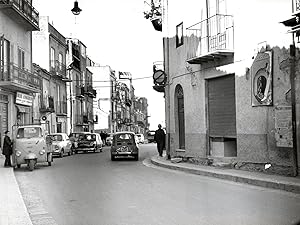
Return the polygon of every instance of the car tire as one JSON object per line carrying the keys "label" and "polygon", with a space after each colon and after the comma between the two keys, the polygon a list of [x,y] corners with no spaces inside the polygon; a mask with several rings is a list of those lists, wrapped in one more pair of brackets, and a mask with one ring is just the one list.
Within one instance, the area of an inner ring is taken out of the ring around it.
{"label": "car tire", "polygon": [[62,149],[60,153],[60,158],[63,158],[64,156],[64,150]]}
{"label": "car tire", "polygon": [[134,157],[134,160],[137,161],[139,160],[139,155],[137,153]]}
{"label": "car tire", "polygon": [[53,164],[50,162],[48,162],[48,166],[51,166]]}
{"label": "car tire", "polygon": [[17,168],[20,168],[21,166],[21,164],[17,164]]}

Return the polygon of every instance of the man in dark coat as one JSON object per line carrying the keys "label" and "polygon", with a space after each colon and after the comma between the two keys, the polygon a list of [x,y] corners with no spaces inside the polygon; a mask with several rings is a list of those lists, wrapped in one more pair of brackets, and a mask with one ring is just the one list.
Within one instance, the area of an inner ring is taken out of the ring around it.
{"label": "man in dark coat", "polygon": [[157,144],[157,149],[160,157],[161,156],[162,158],[163,150],[164,146],[165,148],[165,133],[163,129],[161,129],[161,124],[159,124],[158,127],[159,129],[155,131],[154,140]]}
{"label": "man in dark coat", "polygon": [[9,131],[6,131],[5,134],[3,145],[3,149],[2,154],[5,155],[5,161],[4,165],[5,167],[9,167],[13,166],[11,165],[11,161],[10,157],[12,154],[13,153],[12,148],[13,143],[12,142],[9,136],[8,135]]}

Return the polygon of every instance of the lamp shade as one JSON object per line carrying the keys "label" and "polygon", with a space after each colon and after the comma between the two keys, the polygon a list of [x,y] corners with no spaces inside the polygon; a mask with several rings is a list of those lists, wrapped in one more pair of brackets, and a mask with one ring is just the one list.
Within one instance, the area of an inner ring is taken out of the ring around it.
{"label": "lamp shade", "polygon": [[74,15],[79,15],[82,10],[79,8],[77,0],[74,2],[74,8],[71,10]]}

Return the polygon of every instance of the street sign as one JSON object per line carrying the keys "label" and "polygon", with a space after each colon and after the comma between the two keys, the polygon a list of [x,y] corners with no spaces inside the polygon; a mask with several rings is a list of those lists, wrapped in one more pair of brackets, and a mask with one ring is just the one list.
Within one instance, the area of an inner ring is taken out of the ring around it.
{"label": "street sign", "polygon": [[153,75],[154,83],[157,84],[161,84],[165,83],[166,79],[166,75],[164,71],[160,70],[156,70],[158,71],[155,71]]}

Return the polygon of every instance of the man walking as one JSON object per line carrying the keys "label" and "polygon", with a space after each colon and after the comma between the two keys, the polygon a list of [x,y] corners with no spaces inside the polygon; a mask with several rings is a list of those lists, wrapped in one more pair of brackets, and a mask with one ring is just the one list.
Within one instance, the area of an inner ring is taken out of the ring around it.
{"label": "man walking", "polygon": [[157,149],[160,157],[161,156],[162,158],[163,150],[164,146],[165,148],[165,133],[163,129],[161,129],[161,124],[159,124],[158,127],[159,129],[155,131],[154,140],[157,144]]}
{"label": "man walking", "polygon": [[8,135],[9,131],[6,131],[5,134],[3,146],[3,149],[2,154],[5,155],[5,160],[4,167],[11,167],[12,165],[11,166],[11,161],[10,157],[12,154],[12,142],[9,136]]}

